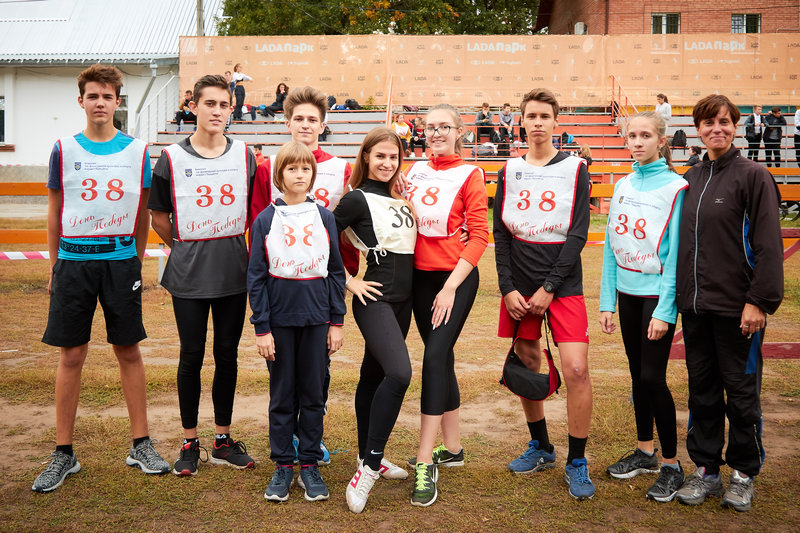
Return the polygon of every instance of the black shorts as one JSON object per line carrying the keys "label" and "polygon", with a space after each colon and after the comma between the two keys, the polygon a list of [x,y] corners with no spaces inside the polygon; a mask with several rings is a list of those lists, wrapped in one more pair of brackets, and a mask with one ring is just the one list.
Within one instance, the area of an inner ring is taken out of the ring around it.
{"label": "black shorts", "polygon": [[124,346],[135,344],[147,337],[142,320],[141,296],[142,292],[141,264],[137,256],[123,260],[94,260],[84,261],[58,260],[53,268],[48,324],[42,340],[46,344],[62,347],[73,347],[89,343],[92,323],[98,299],[103,309],[106,322],[107,340],[110,344]]}

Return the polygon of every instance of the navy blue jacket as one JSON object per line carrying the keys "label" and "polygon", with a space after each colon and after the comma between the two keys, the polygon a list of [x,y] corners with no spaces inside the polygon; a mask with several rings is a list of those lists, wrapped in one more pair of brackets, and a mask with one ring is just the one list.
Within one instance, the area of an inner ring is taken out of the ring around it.
{"label": "navy blue jacket", "polygon": [[[342,325],[346,309],[344,298],[345,272],[338,245],[338,235],[333,214],[324,208],[317,206],[330,239],[330,252],[327,277],[308,280],[294,280],[278,278],[269,275],[265,246],[265,238],[269,234],[275,209],[271,204],[258,215],[251,229],[252,242],[247,277],[247,286],[252,314],[250,321],[254,326],[256,335],[271,333],[273,327],[302,327],[321,324]],[[281,206],[286,204],[280,198],[276,203]]]}

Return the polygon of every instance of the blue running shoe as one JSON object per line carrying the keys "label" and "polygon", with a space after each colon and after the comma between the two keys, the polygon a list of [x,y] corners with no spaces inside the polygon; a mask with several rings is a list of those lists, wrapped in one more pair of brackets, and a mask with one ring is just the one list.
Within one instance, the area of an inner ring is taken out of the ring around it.
{"label": "blue running shoe", "polygon": [[589,476],[589,472],[587,462],[585,458],[573,459],[571,464],[565,465],[565,481],[569,486],[569,495],[578,500],[590,499],[594,496],[595,488]]}
{"label": "blue running shoe", "polygon": [[555,450],[549,452],[539,449],[539,444],[537,440],[531,440],[528,444],[528,448],[523,454],[512,461],[508,466],[508,470],[514,473],[523,474],[535,472],[554,467],[556,457]]}
{"label": "blue running shoe", "polygon": [[330,464],[330,453],[325,444],[321,438],[320,444],[320,448],[323,453],[322,459],[318,461],[318,465],[323,466],[321,465],[326,465]]}
{"label": "blue running shoe", "polygon": [[329,492],[317,465],[310,465],[301,467],[300,474],[298,478],[298,485],[305,490],[305,499],[309,501],[314,501],[327,500],[329,497]]}
{"label": "blue running shoe", "polygon": [[295,455],[294,462],[296,465],[299,461],[299,439],[297,435],[293,433],[292,438],[292,443],[294,450]]}

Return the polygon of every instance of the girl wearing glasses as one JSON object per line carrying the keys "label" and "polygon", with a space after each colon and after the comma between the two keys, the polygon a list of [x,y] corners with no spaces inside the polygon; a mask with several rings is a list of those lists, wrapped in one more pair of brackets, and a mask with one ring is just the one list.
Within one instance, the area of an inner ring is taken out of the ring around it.
{"label": "girl wearing glasses", "polygon": [[[417,163],[409,170],[406,197],[414,207],[418,228],[418,236],[414,252],[413,307],[416,324],[425,345],[422,374],[421,411],[421,437],[417,456],[409,461],[415,468],[416,479],[411,504],[418,506],[429,506],[437,499],[437,466],[462,466],[464,461],[459,432],[459,391],[454,368],[454,346],[473,304],[479,283],[477,264],[488,243],[487,200],[483,171],[477,167],[465,164],[461,157],[461,136],[464,130],[464,124],[458,112],[449,104],[438,104],[427,113],[425,133],[431,152],[431,160]],[[469,242],[465,244],[460,241],[461,229],[466,226],[469,233]],[[433,448],[440,426],[443,434],[443,445]]]}

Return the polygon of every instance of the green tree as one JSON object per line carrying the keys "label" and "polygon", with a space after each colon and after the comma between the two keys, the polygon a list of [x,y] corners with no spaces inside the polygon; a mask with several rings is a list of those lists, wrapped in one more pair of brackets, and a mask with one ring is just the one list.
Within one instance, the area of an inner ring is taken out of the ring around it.
{"label": "green tree", "polygon": [[515,2],[511,0],[384,0],[344,0],[338,4],[326,3],[319,0],[226,0],[223,9],[224,17],[218,22],[220,35],[331,35],[385,33],[426,35],[431,34],[530,34],[535,24],[539,1]]}

